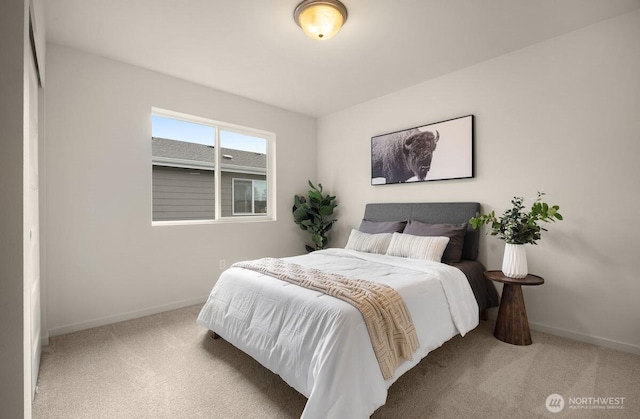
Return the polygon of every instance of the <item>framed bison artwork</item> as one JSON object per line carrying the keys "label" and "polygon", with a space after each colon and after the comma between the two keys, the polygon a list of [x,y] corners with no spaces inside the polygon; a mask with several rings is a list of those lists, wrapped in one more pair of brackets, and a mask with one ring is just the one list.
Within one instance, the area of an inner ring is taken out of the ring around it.
{"label": "framed bison artwork", "polygon": [[468,115],[419,127],[372,137],[371,142],[371,153],[372,185],[469,178],[474,177],[473,162],[473,115]]}

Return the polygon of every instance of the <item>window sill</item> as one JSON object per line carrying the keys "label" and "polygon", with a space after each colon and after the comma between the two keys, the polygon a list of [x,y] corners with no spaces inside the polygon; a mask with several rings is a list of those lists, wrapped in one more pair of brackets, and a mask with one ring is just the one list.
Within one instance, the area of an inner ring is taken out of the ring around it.
{"label": "window sill", "polygon": [[224,218],[217,220],[181,220],[159,221],[152,221],[152,227],[161,226],[175,226],[198,225],[213,225],[218,224],[241,223],[269,222],[276,221],[274,217],[260,216],[237,216],[232,218],[230,217]]}

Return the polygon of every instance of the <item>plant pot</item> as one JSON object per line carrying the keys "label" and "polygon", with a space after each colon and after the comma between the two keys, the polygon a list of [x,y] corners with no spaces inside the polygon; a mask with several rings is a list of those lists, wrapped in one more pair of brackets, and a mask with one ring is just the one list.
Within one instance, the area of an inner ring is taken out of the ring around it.
{"label": "plant pot", "polygon": [[521,244],[514,244],[506,243],[504,253],[502,271],[505,276],[518,279],[525,278],[528,274],[528,270],[525,245]]}

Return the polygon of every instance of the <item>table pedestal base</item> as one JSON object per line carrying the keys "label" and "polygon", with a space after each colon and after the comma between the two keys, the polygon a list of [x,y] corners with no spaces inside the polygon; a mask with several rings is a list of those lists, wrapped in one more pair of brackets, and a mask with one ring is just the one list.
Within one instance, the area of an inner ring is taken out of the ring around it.
{"label": "table pedestal base", "polygon": [[494,336],[498,339],[504,342],[516,345],[531,345],[532,341],[521,285],[505,283],[503,289],[500,305],[494,332]]}

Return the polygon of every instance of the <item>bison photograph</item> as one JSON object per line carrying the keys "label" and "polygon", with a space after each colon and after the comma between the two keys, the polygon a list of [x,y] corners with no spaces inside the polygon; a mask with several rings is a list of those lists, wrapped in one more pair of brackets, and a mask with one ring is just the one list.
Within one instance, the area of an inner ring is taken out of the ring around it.
{"label": "bison photograph", "polygon": [[372,184],[388,184],[423,181],[466,178],[473,177],[473,115],[467,116],[383,135],[372,137],[371,142],[371,168]]}

